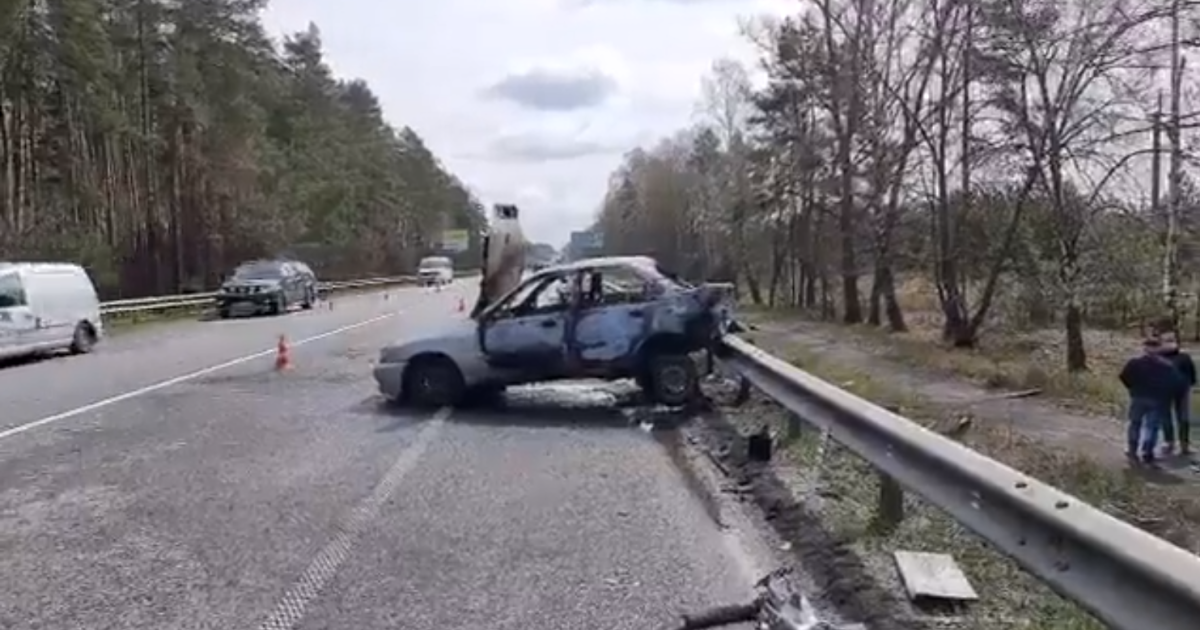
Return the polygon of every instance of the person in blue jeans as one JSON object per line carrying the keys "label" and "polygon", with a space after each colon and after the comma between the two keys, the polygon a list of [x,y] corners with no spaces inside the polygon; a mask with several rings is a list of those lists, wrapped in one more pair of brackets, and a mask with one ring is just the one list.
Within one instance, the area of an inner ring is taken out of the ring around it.
{"label": "person in blue jeans", "polygon": [[1165,421],[1169,421],[1170,406],[1175,399],[1188,389],[1188,385],[1182,374],[1161,354],[1162,344],[1159,337],[1148,337],[1144,342],[1142,355],[1131,359],[1126,363],[1119,376],[1130,397],[1127,432],[1127,445],[1126,456],[1132,461],[1140,461],[1152,466],[1156,461],[1155,448],[1159,432]]}
{"label": "person in blue jeans", "polygon": [[1172,400],[1162,427],[1163,435],[1163,455],[1170,455],[1174,452],[1177,438],[1179,455],[1190,455],[1190,418],[1191,390],[1197,383],[1196,367],[1191,356],[1181,348],[1177,333],[1168,331],[1162,335],[1162,356],[1172,363],[1187,383],[1187,388]]}

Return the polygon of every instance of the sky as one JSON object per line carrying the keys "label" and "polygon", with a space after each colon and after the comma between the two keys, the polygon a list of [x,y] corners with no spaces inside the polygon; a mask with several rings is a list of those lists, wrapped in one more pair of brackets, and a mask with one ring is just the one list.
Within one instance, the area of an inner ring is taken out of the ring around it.
{"label": "sky", "polygon": [[739,22],[756,15],[779,15],[798,4],[793,0],[443,0],[430,3],[409,0],[275,0],[263,16],[268,32],[277,38],[318,25],[329,65],[341,78],[364,78],[380,97],[388,122],[414,128],[450,171],[464,181],[485,205],[513,202],[519,206],[527,239],[562,246],[572,231],[587,228],[603,198],[609,177],[627,151],[666,136],[696,120],[702,78],[717,58],[730,57],[754,66],[754,48],[739,32]]}

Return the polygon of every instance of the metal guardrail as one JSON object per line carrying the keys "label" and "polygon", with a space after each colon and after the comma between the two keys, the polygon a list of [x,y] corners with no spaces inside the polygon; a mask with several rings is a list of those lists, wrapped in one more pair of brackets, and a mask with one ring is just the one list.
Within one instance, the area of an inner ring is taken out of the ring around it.
{"label": "metal guardrail", "polygon": [[[102,315],[107,316],[159,312],[180,309],[203,307],[212,304],[219,292],[210,292],[109,301],[101,304]],[[411,276],[393,276],[344,281],[324,282],[318,284],[319,291],[323,294],[354,289],[410,284],[416,280]]]}
{"label": "metal guardrail", "polygon": [[1058,593],[1078,603],[1110,627],[1120,630],[1195,630],[1200,622],[1200,557],[1111,516],[1085,502],[925,428],[908,419],[829,384],[757,348],[734,335],[724,337],[719,353],[722,360],[747,378],[758,389],[804,421],[820,429],[871,464],[883,478],[882,487],[897,486],[920,496],[1008,555]]}

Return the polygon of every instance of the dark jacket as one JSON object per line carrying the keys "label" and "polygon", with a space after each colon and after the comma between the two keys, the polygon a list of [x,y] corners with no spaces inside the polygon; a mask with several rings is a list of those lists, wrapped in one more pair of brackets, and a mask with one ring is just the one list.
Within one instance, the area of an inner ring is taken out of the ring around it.
{"label": "dark jacket", "polygon": [[1169,401],[1183,394],[1190,385],[1182,373],[1165,357],[1146,354],[1129,360],[1121,371],[1119,378],[1128,391],[1131,398],[1145,398],[1163,401]]}
{"label": "dark jacket", "polygon": [[1187,382],[1190,387],[1194,387],[1197,383],[1197,378],[1196,367],[1190,355],[1186,352],[1175,350],[1163,354],[1163,356],[1168,359],[1181,374]]}

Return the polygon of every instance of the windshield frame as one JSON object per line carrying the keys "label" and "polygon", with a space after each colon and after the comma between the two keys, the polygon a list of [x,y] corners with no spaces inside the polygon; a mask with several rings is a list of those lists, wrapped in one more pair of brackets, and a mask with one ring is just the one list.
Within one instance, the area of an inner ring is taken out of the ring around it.
{"label": "windshield frame", "polygon": [[246,263],[235,268],[231,276],[231,280],[281,280],[286,277],[286,270],[282,264],[261,262],[263,263]]}
{"label": "windshield frame", "polygon": [[448,257],[434,256],[432,257],[426,257],[420,260],[418,266],[418,270],[432,270],[453,269],[453,261]]}

